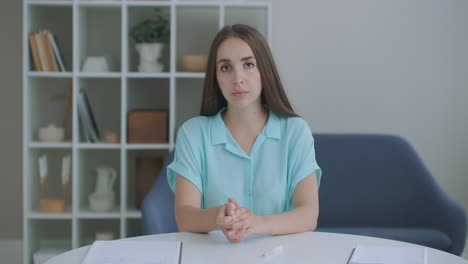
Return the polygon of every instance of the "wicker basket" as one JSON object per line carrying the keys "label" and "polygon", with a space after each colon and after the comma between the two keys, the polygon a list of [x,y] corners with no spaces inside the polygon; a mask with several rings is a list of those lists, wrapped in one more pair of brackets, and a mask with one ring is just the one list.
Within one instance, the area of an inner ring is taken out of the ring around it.
{"label": "wicker basket", "polygon": [[128,143],[168,143],[168,112],[164,110],[137,110],[128,112]]}

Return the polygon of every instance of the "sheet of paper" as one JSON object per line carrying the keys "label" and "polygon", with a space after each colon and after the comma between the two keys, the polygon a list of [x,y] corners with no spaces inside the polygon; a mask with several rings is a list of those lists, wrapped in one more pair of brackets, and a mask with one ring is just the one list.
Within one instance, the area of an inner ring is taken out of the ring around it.
{"label": "sheet of paper", "polygon": [[180,262],[181,250],[182,242],[178,241],[132,241],[119,240],[115,241],[98,241],[94,242],[82,264],[162,264],[179,264]]}
{"label": "sheet of paper", "polygon": [[348,264],[427,264],[426,248],[422,247],[406,247],[372,246],[362,245],[358,245],[355,249],[353,254]]}

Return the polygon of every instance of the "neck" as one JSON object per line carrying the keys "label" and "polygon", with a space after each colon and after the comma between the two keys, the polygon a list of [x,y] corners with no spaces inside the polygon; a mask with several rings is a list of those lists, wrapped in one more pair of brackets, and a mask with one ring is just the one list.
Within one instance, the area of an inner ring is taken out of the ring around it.
{"label": "neck", "polygon": [[253,105],[255,106],[244,108],[228,107],[226,111],[223,114],[223,118],[225,123],[228,128],[236,130],[239,128],[247,132],[248,131],[256,130],[260,129],[261,130],[266,123],[268,118],[268,110],[260,104]]}

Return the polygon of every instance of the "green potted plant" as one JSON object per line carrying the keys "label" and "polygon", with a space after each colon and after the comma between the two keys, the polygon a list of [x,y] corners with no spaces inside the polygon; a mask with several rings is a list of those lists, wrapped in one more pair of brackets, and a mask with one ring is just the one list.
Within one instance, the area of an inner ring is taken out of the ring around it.
{"label": "green potted plant", "polygon": [[155,8],[155,17],[153,18],[147,19],[139,23],[132,27],[129,35],[135,42],[135,46],[140,58],[140,63],[138,67],[138,72],[160,72],[163,70],[163,66],[159,61],[163,47],[169,41],[170,35],[170,29],[169,16],[159,8]]}

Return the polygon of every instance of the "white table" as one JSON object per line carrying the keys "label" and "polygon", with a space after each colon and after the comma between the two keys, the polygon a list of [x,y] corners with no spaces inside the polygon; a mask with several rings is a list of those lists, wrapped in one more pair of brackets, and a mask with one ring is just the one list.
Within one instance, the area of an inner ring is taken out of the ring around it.
{"label": "white table", "polygon": [[[357,244],[372,245],[401,246],[409,246],[420,247],[417,245],[391,240],[361,236],[315,232],[309,232],[290,235],[249,237],[241,243],[233,244],[228,242],[220,232],[215,231],[209,234],[181,233],[175,233],[127,238],[133,240],[174,240],[183,241],[182,264],[201,264],[220,263],[225,264],[234,263],[238,264],[261,263],[281,263],[292,264],[297,263],[346,264],[350,256],[352,250]],[[452,254],[430,248],[427,248],[427,264],[468,264],[468,261]],[[86,246],[65,253],[50,259],[46,264],[81,264],[90,246]],[[265,251],[282,244],[284,251],[280,255],[265,261],[261,256]]]}

